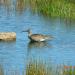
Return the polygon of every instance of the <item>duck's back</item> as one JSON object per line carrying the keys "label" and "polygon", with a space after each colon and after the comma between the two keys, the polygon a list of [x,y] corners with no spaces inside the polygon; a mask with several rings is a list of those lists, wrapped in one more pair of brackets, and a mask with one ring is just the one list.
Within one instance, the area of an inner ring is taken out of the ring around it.
{"label": "duck's back", "polygon": [[33,34],[29,37],[31,40],[32,41],[44,41],[49,38],[45,35],[39,34]]}

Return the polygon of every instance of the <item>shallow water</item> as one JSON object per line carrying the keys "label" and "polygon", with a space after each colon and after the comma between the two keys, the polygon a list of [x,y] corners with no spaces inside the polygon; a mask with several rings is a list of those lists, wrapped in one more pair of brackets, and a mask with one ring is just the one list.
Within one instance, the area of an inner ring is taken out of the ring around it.
{"label": "shallow water", "polygon": [[[38,60],[36,61],[40,60],[44,62],[49,62],[55,65],[62,65],[62,64],[74,66],[75,64],[75,24],[74,20],[63,19],[59,18],[48,18],[42,15],[35,13],[35,14],[31,12],[31,10],[29,8],[25,10],[22,14],[19,14],[15,11],[11,11],[7,12],[7,10],[2,6],[0,6],[0,32],[9,32],[7,31],[12,32],[10,31],[16,32],[17,36],[16,41],[10,42],[2,42],[1,40],[0,45],[0,65],[2,65],[5,75],[10,75],[10,72],[7,72],[12,70],[15,71],[13,70],[19,71],[20,74],[22,74],[23,70],[26,69],[26,65],[29,60],[33,59],[34,60]],[[21,32],[26,29],[29,29],[27,28],[31,28],[33,33],[39,33],[48,35],[52,35],[54,37],[53,40],[45,42],[37,43],[38,42],[33,43],[29,42],[29,40],[27,34],[28,33],[25,33]]]}

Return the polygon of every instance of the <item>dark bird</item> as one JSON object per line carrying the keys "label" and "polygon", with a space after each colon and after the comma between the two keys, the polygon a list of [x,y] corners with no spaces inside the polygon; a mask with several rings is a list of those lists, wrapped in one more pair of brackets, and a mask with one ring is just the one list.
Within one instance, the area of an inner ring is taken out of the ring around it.
{"label": "dark bird", "polygon": [[25,31],[22,32],[28,32],[28,37],[31,41],[40,42],[48,40],[52,40],[53,37],[51,36],[40,34],[32,34],[32,33],[31,29],[29,29]]}

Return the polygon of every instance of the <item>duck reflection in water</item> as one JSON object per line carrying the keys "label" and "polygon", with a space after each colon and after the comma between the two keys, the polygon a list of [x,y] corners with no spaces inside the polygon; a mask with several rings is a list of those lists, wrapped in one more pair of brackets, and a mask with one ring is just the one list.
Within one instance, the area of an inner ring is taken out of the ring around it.
{"label": "duck reflection in water", "polygon": [[52,45],[46,42],[47,41],[39,42],[34,42],[30,41],[28,44],[28,49],[27,56],[29,56],[31,52],[35,51],[39,50],[37,51],[42,51],[47,50],[44,48],[52,48]]}
{"label": "duck reflection in water", "polygon": [[51,45],[49,46],[47,42],[46,41],[40,42],[35,42],[31,41],[28,43],[28,47],[29,49],[34,48],[42,48],[46,47],[51,47]]}

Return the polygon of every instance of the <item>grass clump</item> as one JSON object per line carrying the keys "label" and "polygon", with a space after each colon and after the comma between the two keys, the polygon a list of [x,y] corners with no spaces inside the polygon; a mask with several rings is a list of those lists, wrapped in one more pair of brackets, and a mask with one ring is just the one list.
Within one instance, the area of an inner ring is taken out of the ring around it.
{"label": "grass clump", "polygon": [[[42,14],[47,16],[58,17],[70,18],[74,18],[75,20],[75,3],[69,1],[61,0],[30,0],[30,3],[31,7],[35,8],[36,7],[38,12]],[[33,5],[34,3],[34,7]]]}

